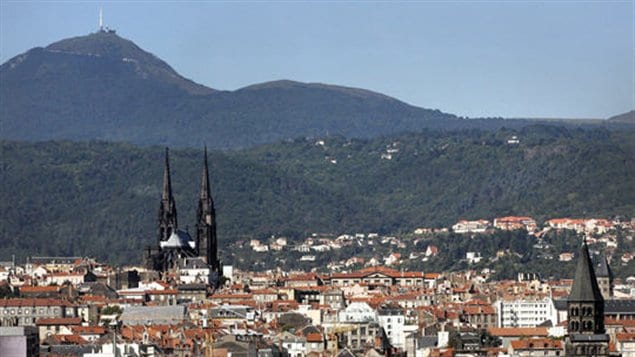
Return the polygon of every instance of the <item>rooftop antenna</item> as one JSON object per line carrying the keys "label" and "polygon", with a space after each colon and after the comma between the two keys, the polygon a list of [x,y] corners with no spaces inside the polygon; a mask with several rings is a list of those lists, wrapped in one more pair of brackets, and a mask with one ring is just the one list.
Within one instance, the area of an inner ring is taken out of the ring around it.
{"label": "rooftop antenna", "polygon": [[99,30],[102,31],[103,31],[103,11],[101,7],[100,6],[99,17]]}

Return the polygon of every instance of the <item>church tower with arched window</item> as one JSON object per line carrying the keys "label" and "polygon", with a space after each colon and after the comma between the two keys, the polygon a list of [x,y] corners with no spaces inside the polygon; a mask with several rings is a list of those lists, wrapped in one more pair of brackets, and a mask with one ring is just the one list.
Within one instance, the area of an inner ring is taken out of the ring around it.
{"label": "church tower with arched window", "polygon": [[579,252],[573,285],[567,301],[568,315],[568,337],[566,345],[566,356],[610,356],[608,347],[609,337],[605,332],[604,323],[604,300],[595,275],[594,266],[591,260],[586,242],[582,242]]}

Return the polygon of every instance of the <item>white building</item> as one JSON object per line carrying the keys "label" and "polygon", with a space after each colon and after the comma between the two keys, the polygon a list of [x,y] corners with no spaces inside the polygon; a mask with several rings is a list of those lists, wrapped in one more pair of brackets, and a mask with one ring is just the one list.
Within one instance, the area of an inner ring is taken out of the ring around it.
{"label": "white building", "polygon": [[75,286],[84,282],[84,274],[80,273],[52,273],[46,277],[45,284],[50,285],[54,284],[60,286],[67,282],[71,283]]}
{"label": "white building", "polygon": [[351,323],[376,322],[377,320],[377,315],[376,311],[372,308],[365,302],[353,302],[343,310],[338,313],[338,319],[340,323]]}
{"label": "white building", "polygon": [[469,264],[475,264],[479,263],[482,259],[480,252],[466,252],[466,259]]}
{"label": "white building", "polygon": [[211,281],[211,272],[209,267],[202,258],[198,257],[193,258],[184,258],[179,264],[179,281],[185,284],[198,283],[202,283],[209,284]]}
{"label": "white building", "polygon": [[469,232],[480,233],[484,232],[491,227],[491,222],[487,220],[479,220],[473,221],[461,220],[452,226],[452,230],[456,233],[471,233]]}
{"label": "white building", "polygon": [[406,325],[406,321],[404,311],[398,308],[384,308],[378,310],[377,318],[380,325],[384,330],[393,347],[405,349],[406,343],[406,336],[412,332],[417,331],[418,327],[417,325]]}
{"label": "white building", "polygon": [[535,327],[549,320],[555,325],[558,320],[557,311],[551,298],[546,297],[534,299],[523,298],[511,299],[502,299],[495,302],[495,307],[497,311],[497,327]]}

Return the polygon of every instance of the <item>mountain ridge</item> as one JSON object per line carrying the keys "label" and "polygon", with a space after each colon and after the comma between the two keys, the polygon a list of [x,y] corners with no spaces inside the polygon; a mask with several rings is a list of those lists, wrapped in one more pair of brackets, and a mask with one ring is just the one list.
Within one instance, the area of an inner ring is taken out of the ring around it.
{"label": "mountain ridge", "polygon": [[631,111],[616,115],[611,117],[606,120],[610,122],[622,123],[631,124],[635,124],[635,110],[631,110]]}
{"label": "mountain ridge", "polygon": [[273,81],[251,85],[232,91],[212,89],[181,76],[164,61],[130,41],[112,33],[100,32],[57,41],[45,47],[34,48],[0,65],[0,79],[3,84],[0,89],[0,116],[3,120],[2,138],[13,140],[97,140],[130,142],[140,145],[166,145],[180,147],[199,147],[205,145],[217,149],[241,148],[299,137],[313,137],[330,134],[356,138],[369,138],[425,129],[480,129],[495,130],[502,127],[520,128],[535,122],[502,119],[468,120],[434,109],[420,108],[383,94],[364,89],[317,83],[305,83],[287,80]]}

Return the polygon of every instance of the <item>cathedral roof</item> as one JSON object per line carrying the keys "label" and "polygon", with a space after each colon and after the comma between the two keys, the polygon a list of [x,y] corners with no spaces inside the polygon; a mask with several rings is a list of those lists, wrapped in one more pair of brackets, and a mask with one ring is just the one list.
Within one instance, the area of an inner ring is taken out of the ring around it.
{"label": "cathedral roof", "polygon": [[176,229],[171,235],[168,240],[160,242],[160,248],[193,248],[194,242],[191,238],[188,232]]}
{"label": "cathedral roof", "polygon": [[597,283],[596,276],[594,270],[594,266],[591,260],[586,243],[584,241],[579,251],[577,264],[575,272],[574,282],[569,296],[568,301],[603,301],[602,295]]}

